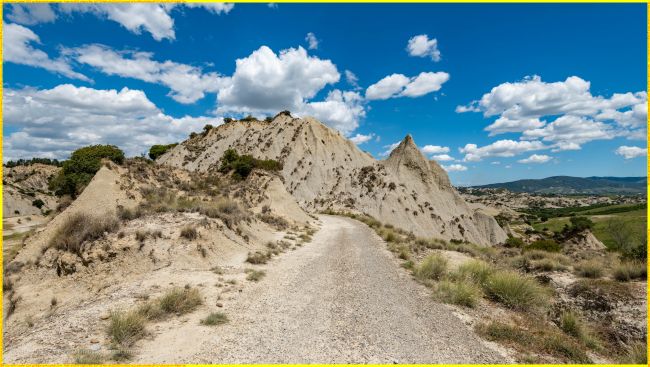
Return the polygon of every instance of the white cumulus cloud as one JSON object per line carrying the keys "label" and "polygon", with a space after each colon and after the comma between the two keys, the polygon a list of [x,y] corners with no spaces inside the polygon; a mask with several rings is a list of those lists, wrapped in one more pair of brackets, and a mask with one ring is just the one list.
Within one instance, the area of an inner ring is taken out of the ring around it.
{"label": "white cumulus cloud", "polygon": [[383,100],[395,97],[418,97],[440,90],[443,84],[449,80],[449,74],[444,72],[421,72],[418,76],[409,78],[402,74],[393,74],[385,77],[376,83],[367,88],[365,95],[367,100]]}
{"label": "white cumulus cloud", "polygon": [[137,155],[147,150],[151,145],[176,142],[185,139],[191,131],[198,131],[206,124],[218,125],[222,122],[221,118],[204,116],[175,118],[165,114],[148,99],[144,92],[127,88],[104,90],[63,84],[50,89],[4,89],[4,124],[18,130],[4,137],[3,145],[4,159],[12,159],[39,156],[62,159],[67,158],[70,152],[82,146],[94,144],[114,144],[125,150],[128,155]]}
{"label": "white cumulus cloud", "polygon": [[365,110],[362,104],[362,98],[357,92],[351,91],[341,91],[336,89],[329,92],[328,95],[324,101],[309,102],[302,105],[295,113],[298,116],[312,116],[318,120],[340,131],[345,135],[349,134],[358,127],[360,118],[365,117]]}
{"label": "white cumulus cloud", "polygon": [[562,81],[546,83],[538,76],[531,76],[517,82],[500,84],[477,100],[473,101],[467,105],[457,107],[455,112],[482,112],[485,117],[499,116],[496,120],[484,129],[492,135],[511,132],[523,133],[523,138],[542,138],[546,141],[556,142],[557,150],[580,149],[580,145],[594,140],[609,139],[615,136],[625,136],[631,139],[645,139],[647,115],[647,91],[615,93],[610,97],[596,96],[590,92],[591,83],[577,76],[571,76]]}
{"label": "white cumulus cloud", "polygon": [[166,86],[171,90],[170,97],[181,103],[192,103],[204,97],[206,93],[214,93],[229,84],[230,79],[215,72],[204,72],[201,68],[171,61],[156,61],[152,59],[153,55],[147,52],[115,51],[103,45],[88,45],[65,51],[78,62],[96,68],[105,74],[137,79]]}
{"label": "white cumulus cloud", "polygon": [[456,159],[447,154],[437,154],[439,155],[434,155],[430,158],[432,158],[437,161],[452,161]]}
{"label": "white cumulus cloud", "polygon": [[467,144],[458,150],[462,153],[465,154],[464,161],[480,161],[485,158],[494,156],[501,157],[511,157],[525,152],[545,149],[547,148],[541,141],[524,141],[504,140],[500,140],[490,144],[479,148],[476,144]]}
{"label": "white cumulus cloud", "polygon": [[450,151],[449,147],[432,145],[424,145],[420,150],[425,154],[434,154],[447,153]]}
{"label": "white cumulus cloud", "polygon": [[453,164],[449,165],[441,165],[442,168],[449,172],[462,171],[466,171],[467,169],[467,167],[463,165],[459,164]]}
{"label": "white cumulus cloud", "polygon": [[440,61],[441,57],[441,53],[438,49],[437,39],[433,38],[434,39],[429,40],[428,35],[424,34],[420,35],[417,35],[409,39],[407,46],[407,50],[409,55],[419,57],[430,57],[434,61]]}
{"label": "white cumulus cloud", "polygon": [[359,145],[367,142],[374,138],[375,134],[373,133],[366,135],[361,134],[357,133],[355,136],[351,137],[350,138],[351,141],[356,144]]}
{"label": "white cumulus cloud", "polygon": [[532,154],[532,155],[527,158],[519,160],[517,161],[520,163],[527,164],[531,163],[538,164],[545,163],[551,160],[552,158],[551,156],[545,155]]}
{"label": "white cumulus cloud", "polygon": [[70,14],[77,13],[90,13],[100,18],[104,18],[118,23],[132,33],[139,34],[146,32],[150,34],[155,40],[160,41],[164,39],[175,39],[174,21],[170,13],[175,9],[186,7],[189,8],[202,8],[214,14],[227,14],[233,9],[234,5],[227,3],[195,3],[173,4],[133,3],[111,4],[93,4],[65,3],[59,5],[60,11]]}
{"label": "white cumulus cloud", "polygon": [[313,56],[309,56],[304,48],[300,47],[283,50],[277,54],[267,46],[262,46],[247,57],[236,60],[236,69],[228,86],[220,91],[218,95],[219,111],[229,112],[264,113],[274,113],[286,109],[294,111],[300,109],[308,99],[312,98],[328,84],[333,84],[339,81],[340,75],[335,65],[329,60],[323,60]]}
{"label": "white cumulus cloud", "polygon": [[86,81],[91,81],[86,76],[74,71],[68,61],[64,58],[52,59],[45,52],[34,47],[34,45],[40,44],[40,38],[31,30],[23,26],[16,24],[5,24],[3,26],[3,55],[4,61],[19,64],[40,68],[74,79]]}
{"label": "white cumulus cloud", "polygon": [[635,146],[620,146],[620,147],[616,149],[615,153],[618,155],[622,156],[626,159],[631,159],[644,156],[647,156],[647,148],[643,148]]}
{"label": "white cumulus cloud", "polygon": [[7,17],[10,21],[24,25],[33,25],[41,23],[48,23],[56,21],[57,16],[50,4],[40,4],[37,3],[33,4],[8,4],[9,10]]}

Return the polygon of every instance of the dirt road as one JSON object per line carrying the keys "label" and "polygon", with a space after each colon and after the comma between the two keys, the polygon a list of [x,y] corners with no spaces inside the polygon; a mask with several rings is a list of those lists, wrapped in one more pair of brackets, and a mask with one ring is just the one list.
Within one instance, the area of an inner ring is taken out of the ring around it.
{"label": "dirt road", "polygon": [[321,215],[322,228],[308,245],[284,255],[266,266],[267,276],[248,288],[223,310],[231,320],[228,324],[215,327],[197,326],[203,330],[192,333],[188,330],[177,330],[177,336],[150,341],[134,362],[239,363],[502,363],[504,358],[484,345],[474,333],[455,316],[449,307],[433,301],[428,290],[413,281],[407,273],[398,267],[385,245],[368,227],[351,219]]}

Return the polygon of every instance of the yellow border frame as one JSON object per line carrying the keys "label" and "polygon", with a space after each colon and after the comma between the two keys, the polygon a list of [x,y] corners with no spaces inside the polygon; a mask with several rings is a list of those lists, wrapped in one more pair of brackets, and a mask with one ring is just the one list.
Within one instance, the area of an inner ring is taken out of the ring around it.
{"label": "yellow border frame", "polygon": [[[537,1],[531,0],[412,0],[401,1],[395,0],[325,0],[321,1],[313,0],[296,1],[292,0],[275,0],[271,1],[253,0],[216,1],[212,0],[182,0],[178,1],[168,0],[102,0],[98,1],[78,0],[60,0],[56,1],[40,0],[0,0],[0,17],[3,21],[4,3],[128,3],[132,2],[149,3],[178,3],[182,2],[193,3],[218,2],[241,3],[359,3],[367,4],[378,3],[477,3],[485,4],[490,3],[646,3],[647,21],[646,45],[647,53],[647,87],[646,91],[650,90],[650,52],[648,40],[650,33],[650,0],[625,0],[621,1],[611,0],[541,0]],[[0,67],[0,129],[3,129],[3,67]],[[472,366],[487,366],[484,364],[409,364],[403,366],[447,366],[451,367]],[[565,364],[492,364],[491,366],[519,366],[523,367],[532,366],[568,366]],[[80,366],[76,364],[5,364],[9,366]],[[310,367],[316,367],[333,366],[326,364],[287,364],[283,366]],[[2,65],[3,27],[3,22],[0,26],[0,65]],[[208,364],[170,364],[165,366],[213,366]],[[3,337],[0,341],[0,363],[4,366],[3,351]],[[383,366],[393,366],[388,364],[369,364],[364,366],[374,367]],[[161,366],[154,364],[128,364],[132,366]],[[571,366],[594,366],[594,364],[571,364]],[[615,365],[628,367],[645,365],[623,364]],[[277,365],[263,364],[253,364],[257,366],[265,366],[272,367]],[[0,332],[3,328],[3,318],[0,316]],[[650,196],[650,184],[647,188],[646,198]],[[340,364],[339,366],[360,366],[352,364]],[[0,148],[0,161],[2,158],[3,144]],[[646,176],[650,166],[650,161],[647,161],[647,167]],[[647,285],[646,296],[650,291],[650,285]],[[4,137],[0,133],[0,146]],[[231,364],[222,364],[222,366],[239,366]],[[0,250],[0,262],[4,253]],[[0,282],[3,278],[3,272],[0,272]],[[647,214],[650,215],[650,207],[647,207]],[[650,323],[646,315],[646,321],[650,328]],[[0,202],[2,199],[2,190],[0,190]],[[0,175],[4,167],[0,166]],[[2,222],[0,222],[0,231],[2,231]],[[3,302],[0,306],[0,312],[3,308]],[[2,208],[0,208],[0,218],[2,215]],[[650,313],[650,303],[647,312]],[[123,365],[121,364],[105,364],[109,365]],[[646,229],[650,235],[650,228]],[[0,290],[1,297],[4,291]],[[648,347],[650,343],[647,337]],[[650,263],[647,268],[650,270]]]}

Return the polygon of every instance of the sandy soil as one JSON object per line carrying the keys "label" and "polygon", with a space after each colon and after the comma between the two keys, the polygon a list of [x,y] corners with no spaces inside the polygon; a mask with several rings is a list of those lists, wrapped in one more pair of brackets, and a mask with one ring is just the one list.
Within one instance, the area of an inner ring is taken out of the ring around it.
{"label": "sandy soil", "polygon": [[455,315],[451,307],[433,301],[428,290],[414,281],[401,269],[382,241],[366,226],[351,219],[321,215],[323,226],[310,243],[281,257],[265,266],[267,274],[260,282],[247,285],[233,300],[220,309],[215,306],[206,307],[225,312],[231,321],[223,326],[201,326],[198,321],[208,312],[203,308],[176,325],[160,325],[155,336],[140,345],[133,363],[490,363],[504,362],[506,358],[489,348]]}

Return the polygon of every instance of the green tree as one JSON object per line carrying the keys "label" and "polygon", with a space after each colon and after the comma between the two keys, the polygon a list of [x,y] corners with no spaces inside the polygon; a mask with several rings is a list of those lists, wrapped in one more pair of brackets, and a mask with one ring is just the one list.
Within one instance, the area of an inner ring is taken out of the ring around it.
{"label": "green tree", "polygon": [[593,221],[587,217],[581,216],[570,217],[571,227],[571,229],[577,232],[580,232],[588,229],[592,229],[594,225]]}
{"label": "green tree", "polygon": [[117,164],[123,164],[125,157],[123,151],[113,145],[94,145],[81,148],[73,152],[69,160],[63,162],[63,170],[49,182],[49,187],[57,196],[69,195],[75,198],[90,181],[101,167],[101,159],[108,159]]}
{"label": "green tree", "polygon": [[154,145],[150,148],[149,153],[149,157],[153,160],[155,160],[162,155],[174,147],[178,145],[177,143],[172,143],[174,144],[162,145]]}

